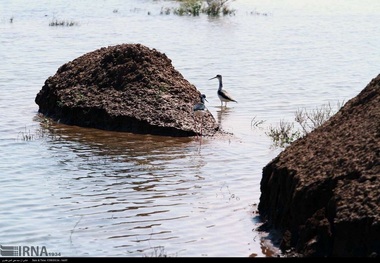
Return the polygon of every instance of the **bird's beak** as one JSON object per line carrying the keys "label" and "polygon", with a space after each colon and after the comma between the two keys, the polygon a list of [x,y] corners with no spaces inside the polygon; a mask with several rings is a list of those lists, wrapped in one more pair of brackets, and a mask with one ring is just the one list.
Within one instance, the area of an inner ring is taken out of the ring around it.
{"label": "bird's beak", "polygon": [[208,79],[211,80],[217,78],[216,75],[215,77]]}
{"label": "bird's beak", "polygon": [[205,98],[203,99],[207,102],[209,101]]}

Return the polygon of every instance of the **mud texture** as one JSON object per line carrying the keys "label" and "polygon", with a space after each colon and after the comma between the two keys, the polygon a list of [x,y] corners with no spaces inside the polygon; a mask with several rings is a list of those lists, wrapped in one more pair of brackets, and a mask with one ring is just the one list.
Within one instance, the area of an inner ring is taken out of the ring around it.
{"label": "mud texture", "polygon": [[[66,124],[110,130],[131,132],[135,133],[171,136],[193,136],[200,133],[200,118],[196,118],[193,113],[193,105],[200,101],[200,93],[195,86],[191,84],[172,66],[171,61],[166,55],[158,51],[139,44],[122,44],[116,46],[104,47],[81,56],[61,66],[54,76],[49,77],[37,95],[35,101],[39,106],[39,112],[46,116]],[[212,136],[220,129],[211,113],[207,112],[203,118],[203,135]]]}
{"label": "mud texture", "polygon": [[261,194],[258,209],[260,216],[264,222],[261,229],[270,232],[280,233],[279,245],[283,253],[288,256],[315,257],[380,257],[380,251],[380,74],[370,82],[358,95],[347,102],[339,111],[320,127],[311,132],[306,136],[294,142],[263,168],[263,176],[261,182]]}

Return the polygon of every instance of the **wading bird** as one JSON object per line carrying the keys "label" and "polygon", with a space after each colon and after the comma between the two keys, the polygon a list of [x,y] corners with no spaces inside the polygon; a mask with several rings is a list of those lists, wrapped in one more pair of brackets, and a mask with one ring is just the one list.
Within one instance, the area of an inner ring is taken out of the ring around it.
{"label": "wading bird", "polygon": [[[200,97],[200,102],[199,102],[193,106],[193,109],[194,115],[201,118],[200,131],[200,135],[202,136],[203,117],[203,115],[206,113],[207,109],[205,105],[205,101],[207,101],[206,96],[205,94],[201,94]],[[198,134],[197,132],[197,136],[198,138]]]}
{"label": "wading bird", "polygon": [[219,81],[219,87],[217,93],[219,98],[221,102],[221,107],[223,106],[223,102],[225,102],[225,107],[227,107],[227,102],[236,102],[237,104],[237,101],[231,97],[227,91],[223,89],[222,76],[218,74],[214,77],[210,79],[209,80],[217,78]]}

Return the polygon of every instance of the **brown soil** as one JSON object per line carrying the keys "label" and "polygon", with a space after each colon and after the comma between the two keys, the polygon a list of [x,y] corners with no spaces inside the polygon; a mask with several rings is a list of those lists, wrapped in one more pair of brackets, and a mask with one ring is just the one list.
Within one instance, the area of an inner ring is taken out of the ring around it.
{"label": "brown soil", "polygon": [[[34,100],[39,106],[39,112],[60,122],[74,125],[111,130],[174,136],[194,136],[200,132],[199,120],[195,119],[193,115],[193,105],[200,101],[200,93],[195,86],[191,84],[173,67],[169,58],[164,54],[139,44],[122,44],[93,51],[61,66],[54,76],[48,78]],[[204,116],[203,125],[203,135],[213,135],[220,130],[213,116],[209,112]]]}
{"label": "brown soil", "polygon": [[361,93],[346,103],[343,108],[322,126],[290,145],[264,168],[261,183],[261,195],[258,209],[261,216],[265,222],[261,228],[266,231],[275,230],[280,234],[281,249],[287,255],[293,256],[297,255],[309,257],[315,256],[350,257],[380,257],[380,74],[370,82]]}

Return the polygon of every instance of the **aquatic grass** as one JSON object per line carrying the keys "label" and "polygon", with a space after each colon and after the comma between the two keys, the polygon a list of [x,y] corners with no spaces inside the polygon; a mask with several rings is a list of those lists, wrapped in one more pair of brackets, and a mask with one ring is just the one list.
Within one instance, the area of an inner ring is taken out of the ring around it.
{"label": "aquatic grass", "polygon": [[83,217],[83,214],[79,219],[74,226],[72,230],[70,230],[70,234],[69,238],[70,240],[70,244],[73,245],[72,239],[72,235],[73,235],[78,224],[79,224]]}
{"label": "aquatic grass", "polygon": [[202,6],[202,1],[200,0],[182,0],[184,1],[179,1],[181,2],[179,8],[175,9],[174,10],[174,14],[180,15],[180,16],[189,14],[190,15],[195,16],[199,16]]}
{"label": "aquatic grass", "polygon": [[[181,5],[177,8],[173,8],[173,13],[177,15],[184,16],[182,15],[198,16],[201,14],[207,14],[208,16],[231,15],[235,13],[235,9],[231,9],[228,5],[230,2],[235,0],[207,0],[205,5],[205,1],[199,0],[177,0]],[[165,9],[165,14],[169,14],[171,9]],[[164,14],[163,9],[161,9],[161,14]]]}
{"label": "aquatic grass", "polygon": [[151,247],[152,251],[153,250],[150,255],[145,255],[145,257],[168,257],[167,253],[166,252],[164,247],[162,246],[159,246],[155,247]]}
{"label": "aquatic grass", "polygon": [[30,141],[34,139],[36,137],[32,134],[31,134],[30,130],[27,131],[25,126],[25,131],[21,132],[19,132],[18,137],[19,138],[24,141]]}
{"label": "aquatic grass", "polygon": [[58,140],[60,139],[58,135],[56,134],[52,128],[53,121],[48,118],[43,116],[44,115],[39,115],[35,117],[35,120],[40,122],[40,127],[31,131],[29,128],[28,131],[25,125],[24,131],[20,131],[17,136],[17,140],[28,141],[38,140],[41,139],[48,138],[52,140]]}
{"label": "aquatic grass", "polygon": [[49,24],[49,26],[63,26],[70,27],[79,25],[79,23],[74,21],[70,21],[62,20],[53,19]]}
{"label": "aquatic grass", "polygon": [[298,109],[295,113],[295,122],[298,123],[301,129],[295,129],[294,123],[281,120],[278,126],[270,126],[266,134],[268,136],[272,139],[274,146],[279,147],[285,147],[289,145],[298,139],[306,135],[315,129],[319,127],[325,123],[331,117],[344,105],[344,102],[339,102],[339,100],[335,109],[328,103],[316,108],[309,111],[305,108]]}
{"label": "aquatic grass", "polygon": [[271,13],[261,12],[256,11],[256,9],[255,9],[249,13],[250,15],[259,16],[269,16],[270,14]]}
{"label": "aquatic grass", "polygon": [[338,110],[343,106],[344,102],[342,102],[342,103],[338,101],[337,106],[337,110],[336,110],[332,107],[330,103],[324,104],[321,106],[311,110],[312,111],[308,111],[304,108],[298,109],[295,114],[295,121],[300,125],[302,129],[304,134],[306,134],[322,125],[324,123]]}
{"label": "aquatic grass", "polygon": [[251,125],[252,129],[254,127],[258,128],[259,126],[265,122],[265,120],[258,120],[257,121],[256,116],[254,116],[251,121]]}
{"label": "aquatic grass", "polygon": [[281,120],[278,126],[271,126],[269,127],[269,131],[266,132],[266,135],[270,137],[272,139],[274,146],[279,147],[284,147],[290,144],[297,139],[301,137],[301,133],[298,130],[294,131],[294,123],[288,122],[283,121],[285,120]]}
{"label": "aquatic grass", "polygon": [[33,134],[30,130],[28,130],[27,131],[25,127],[25,131],[22,131],[18,133],[17,139],[24,141],[29,141],[41,139],[47,137],[46,131],[40,128],[41,129],[36,129]]}
{"label": "aquatic grass", "polygon": [[230,191],[229,186],[224,182],[222,186],[220,188],[220,194],[216,193],[216,195],[217,199],[220,195],[222,199],[227,199],[228,197],[228,201],[234,200],[236,201],[240,201],[240,197]]}
{"label": "aquatic grass", "polygon": [[144,257],[171,257],[178,256],[178,253],[172,254],[174,255],[169,255],[165,249],[165,247],[163,246],[151,246],[150,241],[151,239],[152,241],[152,237],[153,231],[150,235],[149,239],[147,241],[149,242],[150,250],[152,250],[153,251],[149,254],[145,254]]}
{"label": "aquatic grass", "polygon": [[171,11],[171,9],[166,7],[167,8],[162,7],[160,13],[161,15],[165,14],[166,15],[170,15]]}
{"label": "aquatic grass", "polygon": [[206,7],[201,11],[203,12],[210,16],[218,16],[222,14],[223,15],[230,15],[235,14],[235,10],[230,8],[228,5],[231,0],[207,0],[207,7]]}

